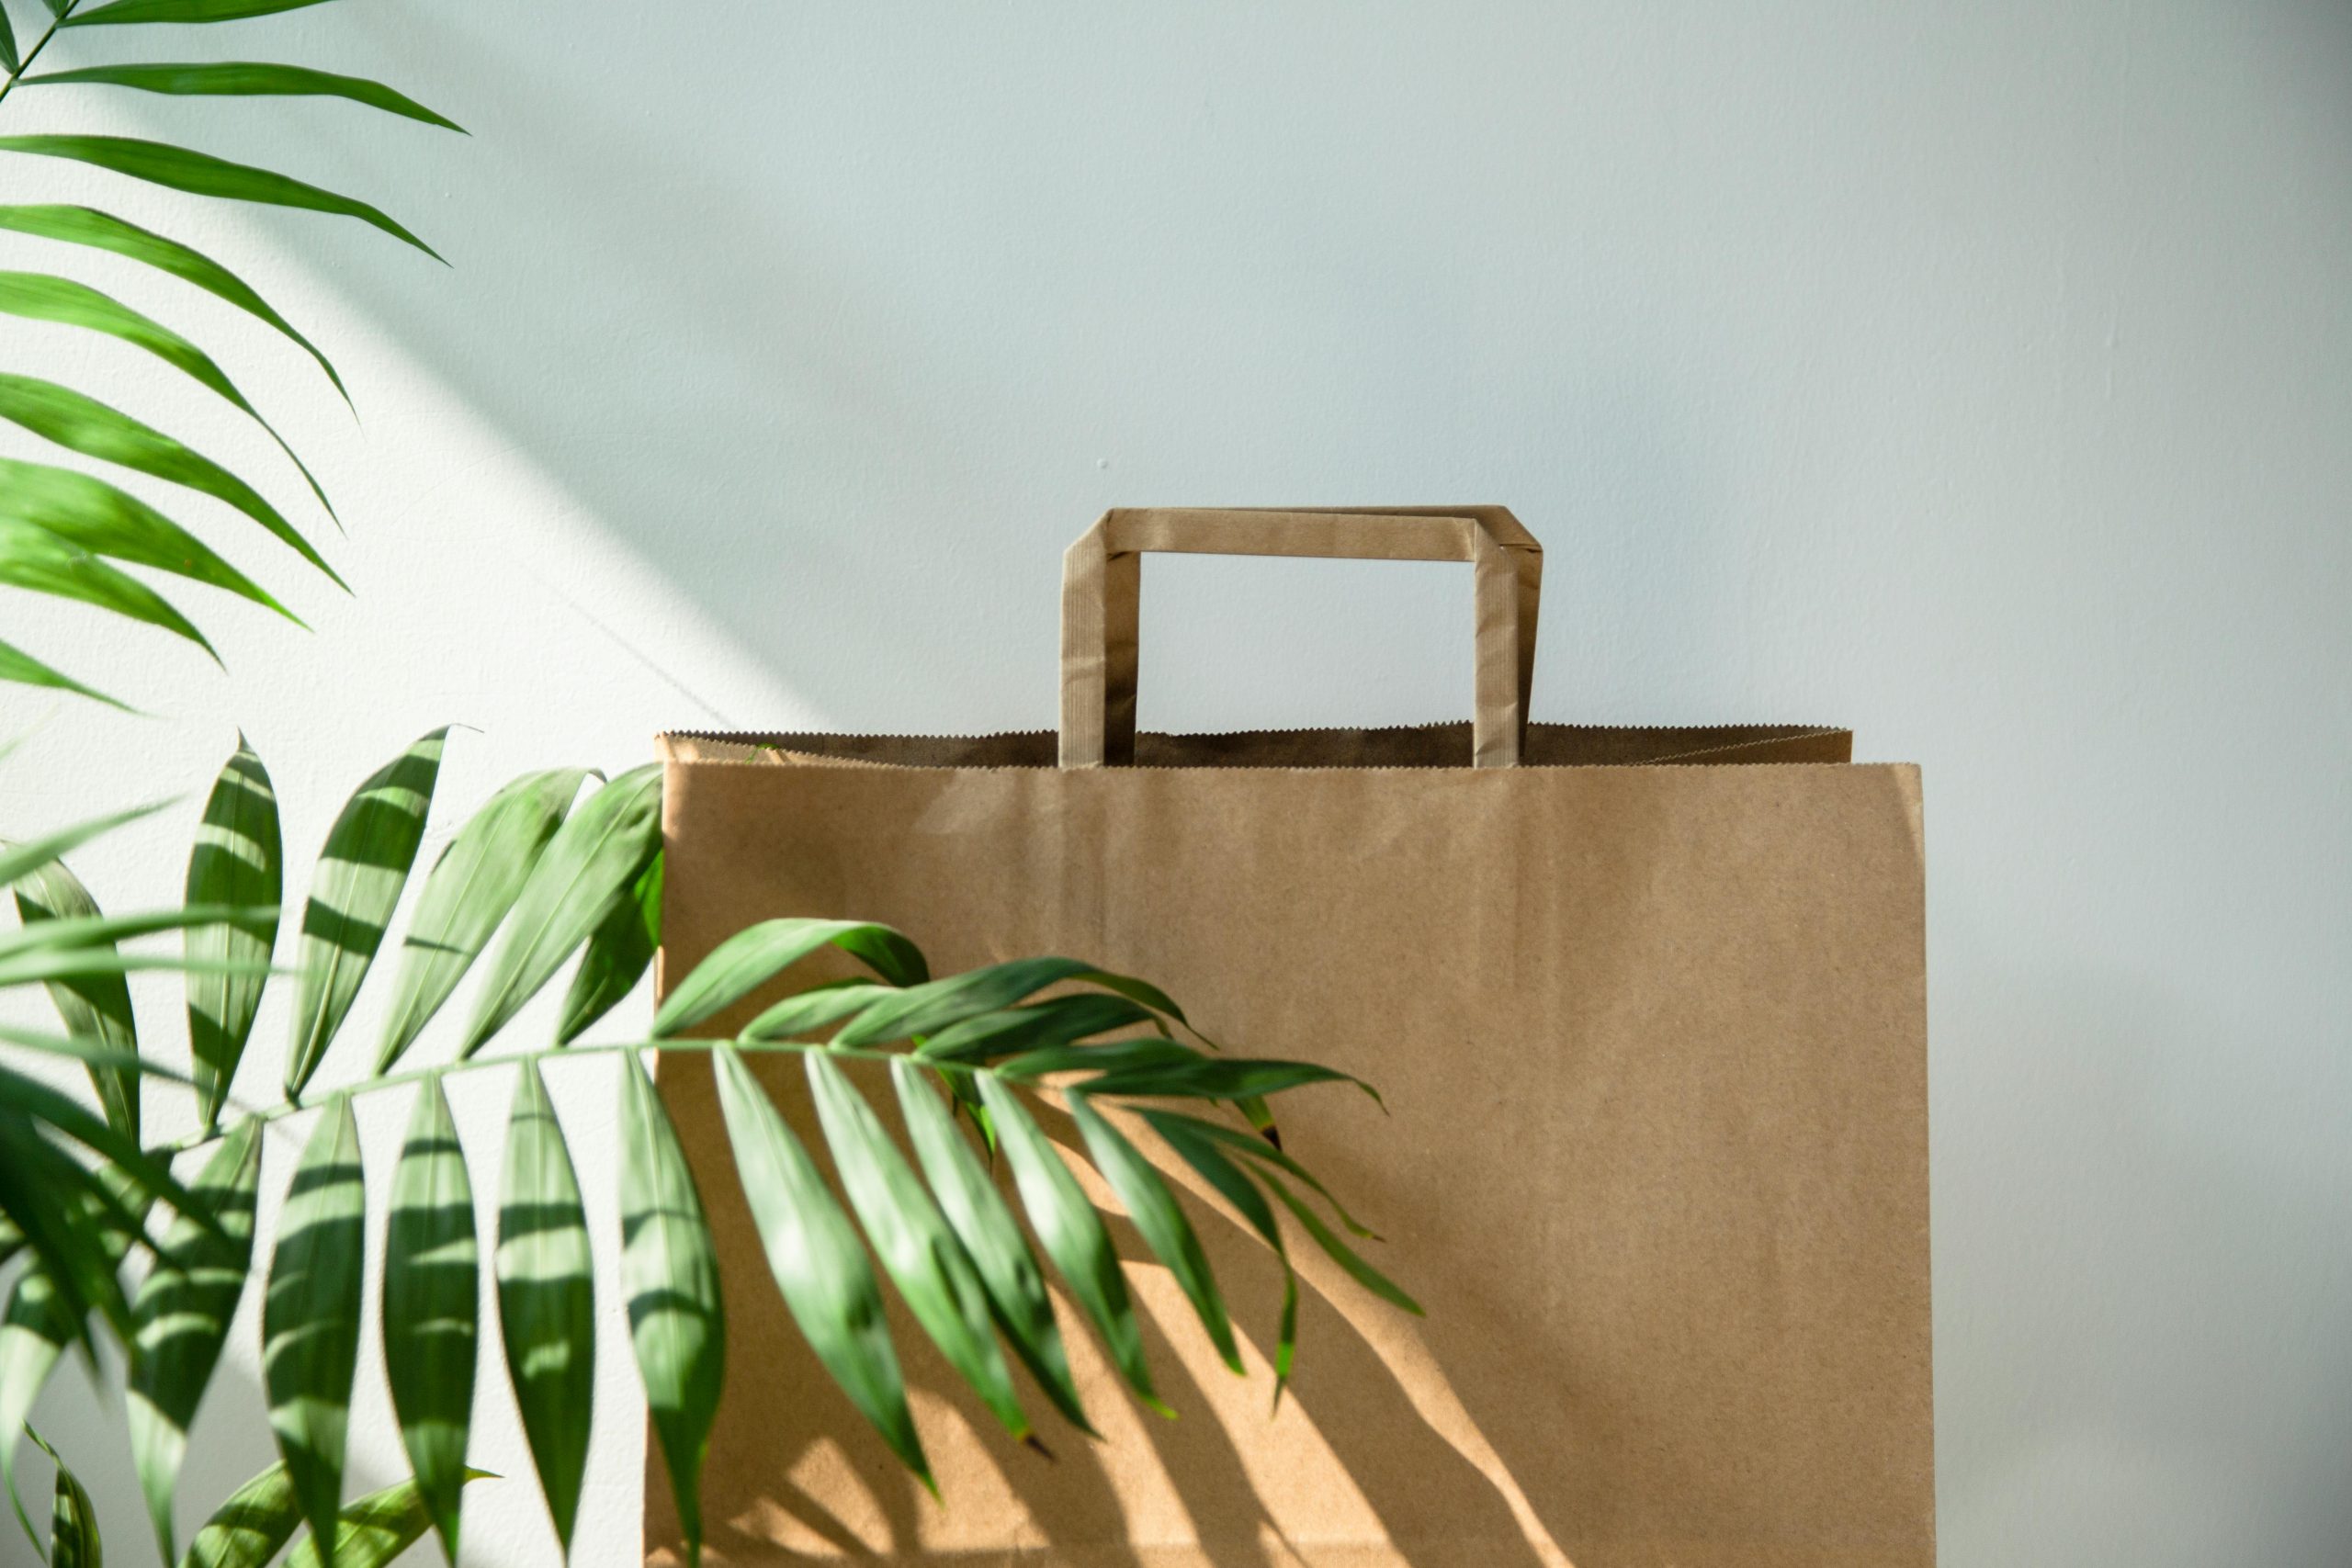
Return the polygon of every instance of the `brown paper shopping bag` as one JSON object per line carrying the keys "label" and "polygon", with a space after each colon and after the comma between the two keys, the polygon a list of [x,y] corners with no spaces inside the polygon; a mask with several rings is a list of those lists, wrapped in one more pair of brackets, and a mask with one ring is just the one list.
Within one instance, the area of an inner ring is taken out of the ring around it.
{"label": "brown paper shopping bag", "polygon": [[[1064,1307],[1096,1443],[1064,1428],[1049,1462],[1003,1438],[903,1321],[895,1327],[943,1500],[901,1473],[801,1345],[765,1276],[704,1062],[667,1061],[661,1086],[692,1152],[727,1270],[730,1378],[704,1483],[710,1553],[730,1563],[837,1561],[1124,1568],[1907,1568],[1934,1562],[1921,828],[1916,769],[1849,765],[1849,735],[1812,727],[1600,730],[1526,722],[1542,557],[1507,511],[1461,507],[1377,512],[1114,511],[1067,558],[1061,733],[978,738],[667,736],[665,976],[673,981],[731,931],[778,914],[876,919],[909,931],[943,972],[1030,953],[1069,953],[1162,984],[1233,1050],[1319,1060],[1378,1085],[1391,1113],[1338,1089],[1284,1097],[1285,1142],[1386,1238],[1376,1261],[1427,1304],[1419,1321],[1373,1299],[1308,1247],[1296,1382],[1270,1413],[1277,1273],[1261,1246],[1204,1211],[1203,1235],[1252,1347],[1248,1380],[1225,1371],[1161,1269],[1129,1264],[1170,1423],[1137,1409]],[[1134,732],[1140,554],[1159,550],[1469,561],[1476,573],[1476,714],[1470,726],[1178,737]],[[648,1553],[674,1553],[677,1526],[656,1457],[646,1490]],[[788,1116],[807,1117],[797,1072],[766,1077]]]}

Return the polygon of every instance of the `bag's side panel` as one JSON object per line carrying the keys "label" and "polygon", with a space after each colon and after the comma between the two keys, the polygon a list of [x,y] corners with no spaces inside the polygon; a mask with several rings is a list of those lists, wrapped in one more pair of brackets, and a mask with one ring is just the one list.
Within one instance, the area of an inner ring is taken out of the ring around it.
{"label": "bag's side panel", "polygon": [[[1204,1229],[1251,1349],[1247,1382],[1223,1371],[1161,1269],[1131,1267],[1171,1424],[1138,1412],[1066,1309],[1085,1397],[1109,1441],[1092,1445],[1031,1402],[1058,1463],[1009,1444],[896,1320],[946,1506],[924,1497],[824,1382],[768,1286],[700,1065],[673,1062],[662,1076],[718,1229],[729,1288],[731,1380],[707,1480],[711,1550],[728,1562],[876,1554],[904,1562],[1165,1568],[1573,1563],[1577,1568],[1917,1568],[1933,1562],[1922,887],[1917,772],[1900,767],[1682,767],[1371,772],[952,772],[686,765],[671,770],[667,975],[749,921],[783,912],[878,918],[907,929],[945,970],[1029,953],[1069,952],[1164,983],[1230,1051],[1317,1058],[1376,1082],[1393,1114],[1342,1089],[1285,1096],[1285,1143],[1389,1239],[1373,1256],[1429,1306],[1421,1322],[1381,1305],[1329,1267],[1310,1267],[1295,1394],[1268,1416],[1277,1279],[1261,1248],[1204,1211]],[[664,1484],[649,1461],[648,1548],[675,1545]],[[773,1075],[780,1102],[805,1125],[796,1072]]]}

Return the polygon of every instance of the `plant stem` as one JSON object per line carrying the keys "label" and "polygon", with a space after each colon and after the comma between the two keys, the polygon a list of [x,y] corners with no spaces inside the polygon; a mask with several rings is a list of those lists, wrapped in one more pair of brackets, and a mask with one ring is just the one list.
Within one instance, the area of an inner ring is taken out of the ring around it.
{"label": "plant stem", "polygon": [[5,82],[0,82],[0,100],[5,100],[78,4],[81,0],[68,0],[67,4],[53,15],[49,26],[33,44],[21,57],[17,70],[9,73]]}

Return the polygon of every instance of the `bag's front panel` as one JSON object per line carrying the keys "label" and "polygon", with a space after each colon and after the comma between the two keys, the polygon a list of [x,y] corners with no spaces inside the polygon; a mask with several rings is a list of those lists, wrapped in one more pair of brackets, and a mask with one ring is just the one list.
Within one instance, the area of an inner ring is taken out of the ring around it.
{"label": "bag's front panel", "polygon": [[[1814,767],[1341,771],[936,771],[691,764],[671,769],[666,974],[675,977],[726,933],[775,913],[874,917],[907,929],[945,970],[1030,953],[1068,952],[1164,983],[1229,1050],[1328,1061],[1377,1083],[1391,1113],[1340,1088],[1284,1097],[1286,1144],[1387,1238],[1373,1254],[1430,1309],[1415,1321],[1370,1298],[1309,1249],[1295,1393],[1269,1415],[1278,1276],[1260,1247],[1210,1215],[1203,1227],[1251,1350],[1249,1380],[1224,1371],[1161,1269],[1131,1268],[1171,1424],[1139,1411],[1064,1310],[1087,1402],[1108,1441],[1091,1444],[1032,1400],[1055,1463],[1004,1440],[900,1320],[897,1326],[945,1506],[904,1476],[819,1372],[768,1284],[700,1064],[665,1063],[662,1082],[693,1150],[728,1269],[731,1378],[707,1481],[711,1551],[736,1562],[880,1555],[901,1561],[1155,1565],[1571,1563],[1587,1568],[1932,1563],[1921,897],[1916,774],[1910,769]],[[649,1547],[675,1540],[658,1460],[647,1494]],[[799,1117],[798,1073],[786,1062],[769,1079]]]}

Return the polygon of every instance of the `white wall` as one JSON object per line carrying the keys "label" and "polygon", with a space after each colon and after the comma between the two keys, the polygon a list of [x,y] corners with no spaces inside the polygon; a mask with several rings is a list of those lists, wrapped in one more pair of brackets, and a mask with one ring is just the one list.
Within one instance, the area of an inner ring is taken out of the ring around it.
{"label": "white wall", "polygon": [[[187,105],[50,90],[0,106],[0,127],[166,130],[382,201],[446,252],[447,271],[344,221],[202,209],[107,182],[105,200],[232,257],[341,359],[365,419],[356,429],[295,354],[126,265],[77,263],[213,344],[320,468],[348,518],[348,600],[199,507],[186,508],[315,624],[308,635],[218,601],[226,676],[154,637],[8,595],[6,633],[167,716],[138,721],[68,706],[0,772],[7,832],[205,783],[242,724],[277,772],[301,864],[347,787],[424,728],[458,719],[446,791],[467,806],[523,766],[636,761],[658,727],[992,728],[1051,724],[1057,553],[1106,503],[1500,500],[1550,551],[1538,716],[1586,720],[1825,719],[1855,726],[1864,755],[1924,762],[1930,807],[1938,1427],[1943,1560],[1953,1565],[2341,1564],[2352,1552],[2352,14],[2332,3],[1441,4],[479,6],[401,0],[142,40],[158,52],[290,58],[390,78],[470,128],[469,141],[320,104]],[[1466,711],[1465,582],[1439,570],[1156,561],[1144,703],[1153,727],[1430,718]],[[74,375],[297,494],[249,429],[117,347],[7,321],[10,367]],[[639,1439],[616,1316],[582,1561],[631,1557]],[[125,908],[176,896],[187,807],[83,858],[103,897]],[[263,1461],[250,1345],[200,1425],[194,1489],[214,1495]],[[144,1556],[119,1437],[81,1415],[75,1377],[41,1411],[97,1471],[123,1561]],[[537,1503],[522,1483],[484,1490],[468,1513],[475,1562],[551,1562]],[[18,159],[7,198],[87,197],[99,181]],[[502,1393],[482,1399],[494,1469],[527,1473]],[[490,1170],[504,1087],[469,1100],[465,1133]],[[566,1107],[590,1148],[610,1097],[587,1081]],[[399,1473],[380,1426],[358,1445],[363,1482]],[[284,1021],[270,1015],[249,1086],[274,1086]],[[5,238],[0,266],[56,265],[57,252]],[[150,1032],[171,1032],[170,987],[141,992]],[[405,1107],[386,1105],[367,1130],[380,1158]],[[51,705],[0,694],[11,732]]]}

